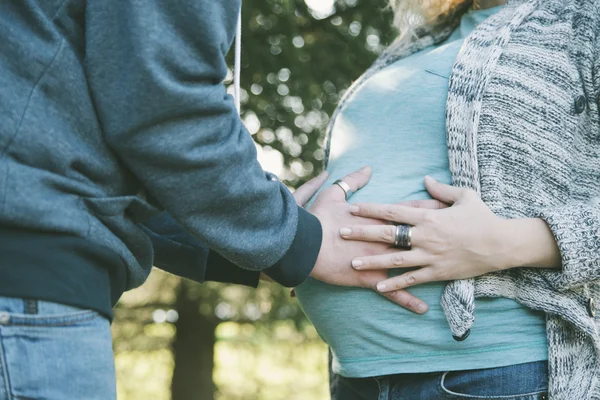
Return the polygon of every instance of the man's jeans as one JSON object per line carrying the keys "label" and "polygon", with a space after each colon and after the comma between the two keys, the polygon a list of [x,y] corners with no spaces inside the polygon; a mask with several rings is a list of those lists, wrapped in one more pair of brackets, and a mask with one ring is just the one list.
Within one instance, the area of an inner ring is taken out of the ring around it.
{"label": "man's jeans", "polygon": [[109,400],[116,399],[116,390],[114,361],[109,320],[95,312],[49,302],[0,297],[0,400],[28,400],[33,399],[56,400]]}
{"label": "man's jeans", "polygon": [[345,378],[338,375],[333,375],[332,383],[332,399],[337,400],[476,400],[483,399],[506,400],[547,400],[548,381],[547,362],[543,361],[498,368],[479,370],[422,374],[402,374],[371,378]]}

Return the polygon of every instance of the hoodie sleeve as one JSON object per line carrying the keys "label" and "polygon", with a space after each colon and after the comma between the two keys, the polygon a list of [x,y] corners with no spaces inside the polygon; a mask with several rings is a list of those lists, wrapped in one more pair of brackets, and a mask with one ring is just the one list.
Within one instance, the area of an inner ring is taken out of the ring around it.
{"label": "hoodie sleeve", "polygon": [[242,269],[233,264],[201,243],[178,225],[176,221],[167,213],[163,212],[140,226],[152,241],[154,252],[154,266],[176,275],[190,279],[201,283],[207,281],[240,284],[252,287],[258,287],[260,272]]}
{"label": "hoodie sleeve", "polygon": [[223,84],[227,69],[225,59],[232,42],[240,4],[239,0],[218,1],[107,0],[86,2],[86,36],[85,67],[90,89],[107,143],[163,208],[168,211],[181,226],[209,248],[241,268],[257,271],[269,269],[269,274],[280,283],[293,286],[305,280],[314,266],[321,246],[322,232],[318,219],[297,206],[292,195],[282,183],[266,178],[256,158],[255,145],[239,119],[232,100]]}

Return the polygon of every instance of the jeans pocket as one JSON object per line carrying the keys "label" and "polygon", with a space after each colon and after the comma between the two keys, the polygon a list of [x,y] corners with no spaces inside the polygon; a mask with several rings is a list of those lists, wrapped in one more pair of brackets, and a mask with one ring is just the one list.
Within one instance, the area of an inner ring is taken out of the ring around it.
{"label": "jeans pocket", "polygon": [[548,383],[547,362],[541,361],[496,368],[465,371],[452,371],[444,373],[440,379],[440,390],[448,400],[484,399],[507,400],[548,400]]}
{"label": "jeans pocket", "polygon": [[33,314],[28,314],[11,310],[4,310],[0,309],[0,319],[3,325],[11,326],[30,327],[56,327],[76,325],[88,322],[98,318],[103,318],[97,311],[82,309],[76,307],[45,301],[37,301],[37,313]]}
{"label": "jeans pocket", "polygon": [[11,397],[15,399],[44,399],[48,400],[77,399],[103,400],[116,398],[115,374],[110,325],[109,320],[96,312],[50,302],[38,301],[36,314],[25,314],[16,307],[3,307],[0,300],[0,312],[9,317],[0,326],[0,351],[2,368],[5,372],[5,383]]}

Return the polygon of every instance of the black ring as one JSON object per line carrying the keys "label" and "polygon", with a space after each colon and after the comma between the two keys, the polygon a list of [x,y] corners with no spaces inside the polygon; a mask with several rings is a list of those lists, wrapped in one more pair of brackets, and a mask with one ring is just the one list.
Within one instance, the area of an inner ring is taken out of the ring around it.
{"label": "black ring", "polygon": [[394,247],[402,249],[411,249],[412,246],[411,241],[411,231],[412,227],[409,225],[401,224],[396,225],[395,236]]}

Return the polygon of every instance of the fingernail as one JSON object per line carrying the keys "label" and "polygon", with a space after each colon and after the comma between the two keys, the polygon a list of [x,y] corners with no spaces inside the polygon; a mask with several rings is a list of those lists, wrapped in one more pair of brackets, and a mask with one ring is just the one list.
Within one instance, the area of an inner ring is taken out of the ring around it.
{"label": "fingernail", "polygon": [[360,212],[360,207],[356,206],[351,206],[350,208],[350,212],[352,213],[356,213]]}
{"label": "fingernail", "polygon": [[426,177],[425,175],[425,180],[427,180],[431,182],[436,182],[436,180],[432,177],[428,175]]}
{"label": "fingernail", "polygon": [[380,283],[378,284],[377,285],[377,290],[381,292],[385,290],[386,288],[386,284]]}
{"label": "fingernail", "polygon": [[347,236],[351,234],[352,232],[353,231],[349,228],[341,228],[340,230],[340,234],[343,236]]}
{"label": "fingernail", "polygon": [[424,303],[420,303],[416,308],[417,312],[422,314],[426,312],[428,309],[427,305]]}
{"label": "fingernail", "polygon": [[365,166],[361,168],[360,171],[363,172],[367,171],[370,167],[369,166]]}
{"label": "fingernail", "polygon": [[364,265],[363,261],[359,260],[353,260],[352,263],[352,267],[357,268],[357,269],[363,266]]}

